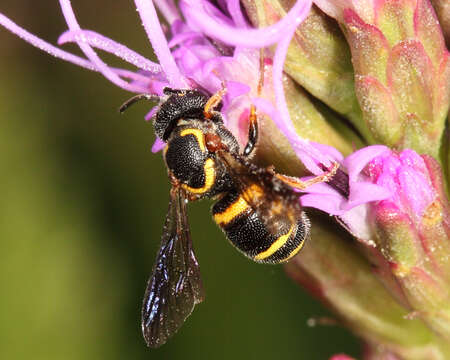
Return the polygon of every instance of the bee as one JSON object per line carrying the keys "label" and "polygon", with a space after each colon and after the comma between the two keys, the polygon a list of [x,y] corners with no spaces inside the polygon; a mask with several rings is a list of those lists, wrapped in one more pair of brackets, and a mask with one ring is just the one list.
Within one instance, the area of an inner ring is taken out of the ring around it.
{"label": "bee", "polygon": [[163,230],[159,251],[145,293],[142,311],[142,331],[148,347],[158,347],[165,343],[181,326],[197,304],[204,300],[204,295],[198,262],[194,253],[190,233],[186,208],[188,202],[208,198],[215,200],[212,210],[212,217],[234,247],[250,259],[260,263],[276,264],[288,261],[301,249],[310,232],[310,222],[300,205],[298,195],[292,188],[303,189],[312,184],[329,180],[337,170],[337,165],[323,174],[305,182],[298,179],[275,173],[272,167],[264,168],[257,166],[250,161],[258,139],[258,125],[255,107],[251,106],[248,141],[242,153],[235,137],[224,125],[220,109],[225,87],[211,97],[198,90],[184,90],[165,88],[161,98],[146,94],[136,95],[121,106],[120,113],[137,101],[143,99],[161,101],[154,118],[154,128],[156,135],[166,143],[163,154],[171,185],[169,207]]}

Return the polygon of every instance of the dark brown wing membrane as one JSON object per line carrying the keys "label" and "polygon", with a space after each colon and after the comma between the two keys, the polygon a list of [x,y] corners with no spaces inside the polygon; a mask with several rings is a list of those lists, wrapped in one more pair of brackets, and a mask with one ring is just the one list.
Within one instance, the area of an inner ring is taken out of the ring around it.
{"label": "dark brown wing membrane", "polygon": [[142,312],[142,329],[144,337],[149,347],[158,347],[164,344],[169,338],[175,334],[192,311],[195,305],[203,300],[204,296],[198,263],[194,255],[187,217],[186,208],[186,199],[180,188],[172,188],[168,212],[161,240],[161,246],[154,265],[153,272],[149,280],[144,298]]}
{"label": "dark brown wing membrane", "polygon": [[[301,210],[300,208],[299,197],[290,187],[275,177],[273,172],[249,162],[241,155],[223,151],[216,153],[232,177],[236,190],[240,192],[245,200],[259,216],[272,234],[277,234],[280,230],[280,221],[285,222],[286,218],[292,214],[299,214]],[[263,191],[263,196],[256,197],[254,192],[245,191],[254,185],[258,185]]]}

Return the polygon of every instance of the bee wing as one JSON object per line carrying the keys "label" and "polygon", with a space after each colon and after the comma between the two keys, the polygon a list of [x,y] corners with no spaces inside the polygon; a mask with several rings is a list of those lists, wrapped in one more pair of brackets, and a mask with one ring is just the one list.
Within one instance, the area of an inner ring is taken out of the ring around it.
{"label": "bee wing", "polygon": [[[254,212],[256,212],[263,221],[271,233],[276,234],[280,231],[280,224],[285,222],[287,217],[291,214],[300,213],[300,205],[298,195],[293,192],[291,188],[275,177],[271,170],[257,166],[249,162],[240,155],[224,151],[218,153],[226,169],[232,176],[233,181],[238,191]],[[256,191],[248,191],[248,189],[254,188],[255,185],[261,189],[261,195]]]}
{"label": "bee wing", "polygon": [[164,344],[171,336],[175,334],[193,310],[194,306],[204,300],[204,293],[198,264],[193,250],[186,210],[186,199],[181,189],[177,187],[171,189],[169,208],[161,240],[161,244],[144,297],[142,312],[142,329],[144,337],[149,347],[158,347]]}

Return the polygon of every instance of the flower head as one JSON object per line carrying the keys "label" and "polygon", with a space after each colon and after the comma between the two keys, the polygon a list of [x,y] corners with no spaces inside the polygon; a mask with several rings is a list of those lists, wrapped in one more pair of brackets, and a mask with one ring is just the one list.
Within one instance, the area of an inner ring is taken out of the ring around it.
{"label": "flower head", "polygon": [[[205,0],[199,1],[185,0],[181,2],[179,8],[187,22],[182,22],[180,13],[171,1],[160,1],[156,3],[171,23],[170,31],[165,34],[157,16],[155,7],[151,1],[136,0],[136,6],[152,46],[159,60],[159,64],[154,63],[124,46],[93,31],[80,28],[77,21],[69,0],[60,0],[60,4],[69,29],[59,37],[59,43],[76,42],[88,59],[83,59],[61,50],[34,36],[18,26],[1,14],[0,24],[32,44],[56,56],[101,73],[114,84],[129,91],[162,94],[162,89],[167,86],[178,88],[201,87],[212,93],[218,90],[224,81],[229,92],[224,101],[224,115],[228,126],[235,131],[238,139],[242,139],[243,134],[239,135],[239,130],[244,128],[238,121],[248,108],[250,103],[254,103],[260,112],[269,115],[288,140],[295,152],[312,173],[317,174],[324,172],[321,166],[329,167],[337,152],[331,148],[317,146],[300,137],[291,122],[283,87],[283,65],[288,46],[296,28],[306,18],[311,4],[310,0],[297,1],[284,18],[277,23],[262,29],[255,29],[250,27],[236,2],[228,1],[225,9],[217,7]],[[257,87],[259,56],[259,49],[274,44],[278,44],[273,59],[271,83],[265,85],[265,97],[257,98]],[[110,67],[104,63],[94,50],[94,48],[109,52],[139,68],[136,72]],[[162,143],[158,140],[152,149],[156,151],[162,148]],[[147,120],[154,114],[155,109],[146,116]]]}

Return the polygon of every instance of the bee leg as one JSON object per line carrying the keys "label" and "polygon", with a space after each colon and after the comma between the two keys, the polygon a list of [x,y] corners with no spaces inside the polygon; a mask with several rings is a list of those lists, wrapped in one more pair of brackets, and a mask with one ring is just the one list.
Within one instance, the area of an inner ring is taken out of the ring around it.
{"label": "bee leg", "polygon": [[[256,142],[257,144],[259,134],[258,129],[258,119],[255,106],[252,104],[250,107],[249,124],[248,137],[248,141],[243,151],[243,155],[247,157],[251,155],[255,148]],[[265,61],[263,49],[260,49],[260,60],[259,79],[257,89],[257,96],[260,97],[264,83],[264,71],[265,67],[264,61]]]}
{"label": "bee leg", "polygon": [[304,190],[310,186],[317,183],[326,182],[330,181],[336,173],[339,167],[339,163],[334,162],[330,168],[324,173],[309,180],[303,181],[297,178],[284,175],[275,173],[274,175],[280,180],[292,187],[300,190]]}
{"label": "bee leg", "polygon": [[204,114],[205,118],[210,119],[212,119],[216,113],[214,110],[220,103],[227,90],[223,82],[222,84],[222,88],[210,97],[204,107]]}
{"label": "bee leg", "polygon": [[244,149],[243,154],[243,155],[247,157],[251,155],[255,148],[258,138],[258,122],[255,105],[254,107],[253,103],[250,107],[249,124],[248,137],[248,141]]}

